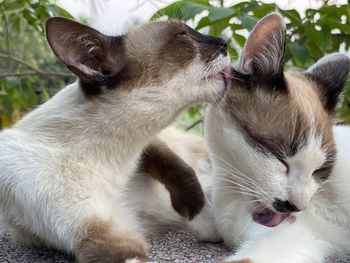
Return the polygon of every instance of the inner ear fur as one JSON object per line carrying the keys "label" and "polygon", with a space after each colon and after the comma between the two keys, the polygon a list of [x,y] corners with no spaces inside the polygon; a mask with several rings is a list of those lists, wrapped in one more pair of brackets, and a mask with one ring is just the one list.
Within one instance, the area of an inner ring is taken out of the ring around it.
{"label": "inner ear fur", "polygon": [[239,69],[242,73],[252,75],[253,77],[267,79],[283,74],[283,67],[285,47],[285,24],[282,17],[277,13],[271,13],[258,21],[249,36],[243,49],[238,65]]}
{"label": "inner ear fur", "polygon": [[173,151],[164,143],[158,139],[148,145],[144,151],[140,160],[139,166],[139,170],[143,175],[150,176],[163,184],[169,192],[173,208],[180,214],[191,219],[201,211],[205,203],[205,199],[203,191],[193,168],[186,163],[182,158]]}
{"label": "inner ear fur", "polygon": [[113,37],[105,35],[90,27],[68,19],[59,17],[55,17],[48,20],[46,24],[46,34],[48,42],[56,56],[84,83],[93,84],[107,84],[111,81],[112,77],[117,75],[125,66],[125,57],[124,53],[123,40],[122,36]]}

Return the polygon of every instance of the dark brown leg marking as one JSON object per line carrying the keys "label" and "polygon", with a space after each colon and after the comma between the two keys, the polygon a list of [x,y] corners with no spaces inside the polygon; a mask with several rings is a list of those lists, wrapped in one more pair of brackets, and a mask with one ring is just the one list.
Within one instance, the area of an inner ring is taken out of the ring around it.
{"label": "dark brown leg marking", "polygon": [[113,232],[109,223],[97,219],[87,222],[81,238],[77,245],[76,252],[78,263],[125,263],[126,260],[137,259],[141,262],[146,262],[146,255],[144,245],[142,241],[138,240],[125,233],[120,234]]}
{"label": "dark brown leg marking", "polygon": [[180,214],[191,219],[201,211],[205,203],[205,199],[203,191],[194,170],[179,156],[174,152],[164,143],[159,140],[153,142],[145,149],[140,162],[139,170],[148,175],[161,182],[166,188],[169,191],[173,208]]}

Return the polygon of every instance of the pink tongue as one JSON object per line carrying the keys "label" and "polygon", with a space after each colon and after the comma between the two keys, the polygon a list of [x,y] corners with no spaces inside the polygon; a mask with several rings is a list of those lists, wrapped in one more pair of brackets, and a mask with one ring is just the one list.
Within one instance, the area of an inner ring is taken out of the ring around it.
{"label": "pink tongue", "polygon": [[253,212],[252,217],[255,222],[268,227],[274,227],[278,225],[287,217],[288,217],[288,214],[279,214],[267,208],[260,208]]}
{"label": "pink tongue", "polygon": [[231,69],[232,68],[229,67],[225,68],[222,72],[222,74],[225,80],[228,81],[230,79],[231,75]]}

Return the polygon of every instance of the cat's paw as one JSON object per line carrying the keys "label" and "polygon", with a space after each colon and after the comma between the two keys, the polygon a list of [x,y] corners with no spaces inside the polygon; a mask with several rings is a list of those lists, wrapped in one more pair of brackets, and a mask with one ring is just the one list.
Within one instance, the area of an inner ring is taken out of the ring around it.
{"label": "cat's paw", "polygon": [[210,242],[214,243],[217,242],[222,241],[222,239],[219,234],[216,228],[213,211],[211,206],[207,200],[203,208],[200,213],[187,223],[188,227],[188,229],[198,240],[206,242]]}
{"label": "cat's paw", "polygon": [[192,183],[190,184],[184,185],[181,187],[181,191],[174,190],[170,191],[170,196],[172,205],[175,210],[181,215],[191,220],[197,215],[199,214],[205,204],[205,198],[199,183],[196,184]]}

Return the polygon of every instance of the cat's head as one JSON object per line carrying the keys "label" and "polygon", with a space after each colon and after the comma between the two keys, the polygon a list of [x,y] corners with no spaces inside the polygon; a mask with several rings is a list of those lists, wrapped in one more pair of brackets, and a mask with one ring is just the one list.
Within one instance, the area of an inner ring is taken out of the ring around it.
{"label": "cat's head", "polygon": [[225,69],[228,70],[229,58],[225,41],[219,38],[204,35],[197,32],[181,22],[173,21],[150,22],[133,28],[124,35],[114,36],[107,36],[92,28],[67,19],[57,17],[49,19],[46,25],[47,39],[56,56],[78,77],[82,89],[87,96],[95,96],[104,95],[110,99],[116,98],[126,100],[131,97],[133,102],[141,107],[149,108],[149,102],[156,107],[157,103],[168,101],[168,105],[180,105],[184,107],[192,103],[218,99],[223,93],[226,87]]}
{"label": "cat's head", "polygon": [[350,68],[350,60],[346,55],[337,54],[325,56],[304,72],[285,72],[283,65],[285,46],[285,25],[280,14],[273,13],[260,20],[255,27],[248,38],[239,61],[232,69],[232,82],[220,106],[209,111],[206,130],[218,179],[222,184],[231,185],[232,192],[241,193],[252,205],[252,216],[255,221],[266,226],[275,226],[291,213],[304,210],[308,207],[310,200],[322,183],[326,181],[332,171],[336,155],[336,150],[332,130],[335,108],[347,78]]}

